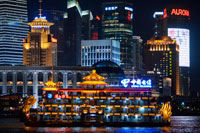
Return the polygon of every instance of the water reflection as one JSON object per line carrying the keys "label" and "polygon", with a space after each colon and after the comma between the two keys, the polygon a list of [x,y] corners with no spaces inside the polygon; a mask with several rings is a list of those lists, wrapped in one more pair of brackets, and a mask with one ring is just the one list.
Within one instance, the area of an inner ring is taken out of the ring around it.
{"label": "water reflection", "polygon": [[[68,127],[54,127],[56,128],[50,127],[42,127],[38,128],[30,127],[16,126],[16,122],[14,127],[8,124],[5,128],[5,122],[3,127],[2,129],[0,125],[0,132],[24,132],[24,131],[28,132],[55,133],[61,132],[74,133],[111,133],[136,133],[154,133],[177,132],[181,133],[186,132],[193,132],[200,133],[200,116],[174,116],[176,117],[172,117],[172,119],[171,126],[167,127]],[[1,123],[1,119],[0,121]]]}

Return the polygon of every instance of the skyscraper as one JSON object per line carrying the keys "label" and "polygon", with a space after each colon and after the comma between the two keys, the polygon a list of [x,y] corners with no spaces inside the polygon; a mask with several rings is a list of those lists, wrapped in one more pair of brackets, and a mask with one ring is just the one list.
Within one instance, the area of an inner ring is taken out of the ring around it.
{"label": "skyscraper", "polygon": [[115,40],[120,41],[121,61],[120,66],[125,69],[128,68],[132,68],[133,64],[133,46],[132,42],[133,30],[133,5],[125,0],[119,0],[117,1],[112,1],[104,2],[102,5],[102,14],[103,12],[102,21],[102,33],[103,39],[111,39]]}
{"label": "skyscraper", "polygon": [[42,12],[41,14],[42,9],[40,9],[40,13],[38,18],[37,16],[33,21],[33,22],[28,23],[29,26],[31,26],[31,32],[28,33],[27,39],[24,40],[23,51],[23,64],[27,66],[57,66],[57,39],[53,38],[53,36],[50,32],[50,26],[54,25],[46,20],[46,17],[42,17]]}
{"label": "skyscraper", "polygon": [[[64,35],[64,16],[65,12],[60,10],[45,10],[42,12],[43,16],[47,16],[46,17],[49,22],[51,22],[55,24],[50,27],[51,32],[58,41],[57,44],[57,65],[60,66],[61,66],[63,61],[64,55],[63,57],[64,51],[65,40]],[[38,15],[38,12],[37,13]]]}
{"label": "skyscraper", "polygon": [[25,0],[1,0],[0,3],[0,35],[1,33],[0,40],[0,50],[1,48],[0,55],[0,65],[22,65],[23,63],[23,40],[26,36],[29,29],[27,23],[28,20],[27,15],[27,1]]}
{"label": "skyscraper", "polygon": [[176,40],[178,45],[179,45],[180,50],[179,55],[180,77],[180,85],[181,95],[189,95],[190,81],[190,75],[189,71],[190,67],[190,23],[190,11],[182,7],[172,6],[165,8],[163,12],[155,12],[154,17],[156,21],[155,30],[155,35],[158,36],[166,35],[171,37],[171,38]]}
{"label": "skyscraper", "polygon": [[133,66],[135,71],[136,70],[137,71],[142,69],[143,65],[142,61],[143,63],[143,56],[142,58],[143,52],[142,48],[143,42],[143,41],[140,36],[133,36],[132,40],[133,42],[133,51],[134,51],[133,55],[134,61]]}
{"label": "skyscraper", "polygon": [[67,66],[74,66],[81,65],[81,40],[83,40],[90,39],[90,35],[91,31],[90,32],[91,25],[90,27],[91,23],[90,22],[93,18],[91,11],[87,10],[82,10],[80,5],[78,1],[76,0],[67,0],[67,13],[64,14],[64,31],[65,43],[63,48],[64,54],[63,54],[65,58],[63,58],[62,65]]}
{"label": "skyscraper", "polygon": [[[163,37],[154,37],[147,41],[147,42],[144,46],[144,66],[145,70],[150,71],[158,72],[162,75],[163,79],[163,82],[165,82],[164,79],[170,80],[167,78],[170,78],[171,82],[171,95],[180,95],[180,88],[179,69],[179,61],[178,63],[179,57],[179,47],[176,42],[176,40],[172,40],[170,37],[166,36],[161,36]],[[162,94],[165,90],[160,90]],[[167,88],[162,88],[165,89]]]}

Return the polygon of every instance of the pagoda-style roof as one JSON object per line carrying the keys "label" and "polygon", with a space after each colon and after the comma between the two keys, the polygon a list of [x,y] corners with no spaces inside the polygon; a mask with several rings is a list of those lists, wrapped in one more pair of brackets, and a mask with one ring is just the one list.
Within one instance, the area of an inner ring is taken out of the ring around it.
{"label": "pagoda-style roof", "polygon": [[107,79],[101,76],[96,73],[96,70],[94,70],[91,72],[93,73],[83,78],[85,80],[87,80],[81,83],[78,84],[80,85],[107,85],[109,84],[103,81],[103,80]]}
{"label": "pagoda-style roof", "polygon": [[78,84],[81,85],[110,85],[106,83],[107,82],[101,81],[85,81],[81,83]]}
{"label": "pagoda-style roof", "polygon": [[96,73],[96,70],[94,70],[91,72],[93,73],[83,78],[84,80],[89,81],[96,81],[94,80],[98,81],[101,81],[107,79],[101,76]]}
{"label": "pagoda-style roof", "polygon": [[49,81],[46,83],[43,84],[47,87],[42,89],[42,90],[47,91],[58,91],[59,87],[59,83],[55,83],[51,80],[52,81]]}
{"label": "pagoda-style roof", "polygon": [[35,20],[32,20],[34,21],[27,24],[29,25],[33,28],[39,28],[37,27],[44,28],[48,28],[53,25],[55,24],[50,22],[49,22],[43,17],[41,17],[37,18],[36,16]]}

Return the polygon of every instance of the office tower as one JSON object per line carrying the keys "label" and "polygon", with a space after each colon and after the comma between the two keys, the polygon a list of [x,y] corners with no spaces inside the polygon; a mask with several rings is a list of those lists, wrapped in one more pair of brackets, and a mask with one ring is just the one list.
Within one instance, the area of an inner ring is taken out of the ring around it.
{"label": "office tower", "polygon": [[82,11],[82,28],[81,26],[82,30],[81,28],[82,33],[81,36],[82,34],[81,40],[91,40],[91,21],[93,20],[93,16],[91,11],[89,10],[86,10]]}
{"label": "office tower", "polygon": [[118,41],[112,40],[82,40],[81,45],[81,54],[82,56],[81,61],[81,65],[84,66],[91,66],[97,62],[105,60],[108,60],[113,62],[119,65],[120,63],[120,43]]}
{"label": "office tower", "polygon": [[143,60],[143,53],[142,46],[143,48],[142,44],[143,46],[143,41],[140,36],[134,36],[132,37],[133,45],[133,52],[134,50],[133,55],[133,64],[134,70],[138,71],[136,70],[141,70],[143,66],[143,62],[142,64]]}
{"label": "office tower", "polygon": [[161,12],[159,16],[159,20],[157,16],[156,23],[159,23],[160,21],[160,26],[157,26],[157,30],[158,36],[162,36],[163,34],[171,37],[171,38],[176,40],[180,50],[179,55],[180,76],[180,83],[181,95],[189,95],[190,81],[190,71],[189,73],[190,65],[190,24],[190,11],[182,7],[180,7],[178,8],[170,6],[172,7],[165,8],[161,15]]}
{"label": "office tower", "polygon": [[[179,81],[180,83],[179,74],[179,61],[178,63],[179,57],[179,46],[176,42],[176,40],[172,40],[170,37],[166,36],[161,36],[163,37],[154,37],[147,41],[147,42],[144,46],[144,66],[145,70],[149,71],[160,72],[163,77],[163,84],[167,80],[171,80],[171,95],[180,95],[180,88]],[[166,91],[164,89],[163,87],[163,90],[160,90],[161,93]]]}
{"label": "office tower", "polygon": [[154,35],[155,36],[166,36],[167,34],[167,30],[166,32],[167,26],[167,22],[165,18],[163,17],[164,13],[165,12],[155,12],[153,16],[153,17],[155,20],[154,32],[155,30]]}
{"label": "office tower", "polygon": [[27,17],[27,1],[25,0],[1,0],[0,3],[0,35],[1,33],[0,40],[0,47],[1,51],[0,52],[0,65],[22,65],[23,63],[23,40],[26,36],[28,32],[29,29],[27,25],[28,18]]}
{"label": "office tower", "polygon": [[129,69],[133,67],[133,46],[132,42],[133,30],[133,5],[125,0],[120,0],[116,1],[112,1],[104,2],[102,4],[102,14],[103,12],[102,19],[102,35],[103,39],[111,39],[115,40],[120,41],[121,61],[120,66],[124,69]]}
{"label": "office tower", "polygon": [[63,49],[64,51],[64,57],[62,65],[69,66],[74,66],[81,65],[81,40],[84,39],[90,39],[90,21],[93,17],[91,11],[86,10],[84,11],[83,12],[77,0],[68,0],[67,3],[67,12],[64,16],[64,30],[65,44]]}
{"label": "office tower", "polygon": [[[64,11],[56,10],[45,10],[42,12],[43,16],[47,16],[46,17],[49,22],[51,22],[55,24],[50,27],[51,32],[58,41],[57,42],[57,65],[60,66],[62,65],[62,63],[64,56],[63,57],[64,51],[65,40],[64,35],[64,16],[65,12]],[[37,13],[38,15],[38,12]]]}
{"label": "office tower", "polygon": [[31,30],[28,34],[27,39],[24,40],[23,57],[23,64],[27,66],[57,66],[57,39],[53,38],[53,36],[50,32],[50,27],[51,25],[52,27],[53,23],[48,22],[45,17],[42,17],[40,13],[40,17],[38,18],[37,16],[34,21],[27,24],[30,26],[31,26]]}
{"label": "office tower", "polygon": [[96,18],[95,16],[91,22],[91,29],[90,27],[91,31],[91,38],[90,36],[91,40],[95,40],[102,39],[101,32],[101,18],[98,16],[96,16]]}

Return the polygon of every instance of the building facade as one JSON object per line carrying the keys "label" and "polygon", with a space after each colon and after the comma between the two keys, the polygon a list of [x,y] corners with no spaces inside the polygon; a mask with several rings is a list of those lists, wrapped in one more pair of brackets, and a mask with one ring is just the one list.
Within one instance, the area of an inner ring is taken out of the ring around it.
{"label": "building facade", "polygon": [[[38,100],[43,97],[42,96],[42,88],[44,87],[44,83],[45,83],[49,80],[51,80],[52,74],[52,67],[38,66],[14,66],[16,67],[6,66],[8,67],[1,66],[0,69],[0,95],[19,94],[23,95],[24,97],[32,95]],[[90,74],[92,68],[84,67],[54,67],[53,70],[53,78],[54,82],[58,82],[61,84],[60,88],[78,88],[78,87],[77,83],[82,82],[82,77],[83,77]]]}
{"label": "building facade", "polygon": [[141,70],[143,66],[143,49],[142,51],[143,45],[143,41],[140,36],[133,36],[132,40],[133,42],[133,52],[134,50],[133,57],[133,62],[134,62],[133,64],[134,70],[138,71],[136,70]]}
{"label": "building facade", "polygon": [[90,39],[90,33],[91,35],[90,27],[91,29],[91,24],[90,22],[93,18],[91,11],[87,10],[82,10],[80,5],[78,1],[76,0],[68,0],[67,3],[67,11],[64,15],[64,31],[65,43],[63,48],[64,54],[63,54],[65,58],[64,58],[62,62],[62,66],[74,66],[81,65],[81,40],[88,39],[86,40]]}
{"label": "building facade", "polygon": [[27,24],[30,26],[31,26],[31,30],[28,34],[27,39],[24,40],[23,57],[23,65],[30,66],[57,66],[57,39],[53,38],[53,36],[50,32],[50,26],[54,25],[53,24],[53,23],[48,22],[45,17],[41,17],[40,15],[39,19],[37,16],[34,21]]}
{"label": "building facade", "polygon": [[112,40],[82,40],[81,43],[81,56],[82,54],[81,61],[81,65],[84,66],[91,66],[96,63],[100,61],[107,60],[113,61],[115,63],[119,65],[120,65],[120,43],[118,41]]}
{"label": "building facade", "polygon": [[0,55],[0,65],[22,65],[23,63],[23,40],[26,36],[28,32],[29,29],[27,25],[28,20],[27,5],[27,1],[25,0],[1,0],[0,3],[0,35],[1,33],[0,40],[0,50],[1,48]]}
{"label": "building facade", "polygon": [[[147,41],[147,42],[144,46],[144,66],[145,70],[149,71],[160,72],[163,77],[163,81],[164,83],[164,78],[170,78],[171,80],[171,95],[180,95],[180,88],[179,62],[178,63],[179,57],[179,47],[176,42],[176,41],[171,39],[170,37],[164,36],[162,37],[154,37]],[[163,93],[165,90],[164,89],[163,87]]]}
{"label": "building facade", "polygon": [[156,22],[155,29],[155,35],[159,36],[166,35],[171,37],[171,38],[176,40],[178,45],[179,45],[180,50],[179,55],[180,77],[181,95],[183,95],[188,96],[190,92],[189,93],[190,83],[190,11],[186,9],[183,7],[176,7],[173,6],[165,8],[163,12],[157,13],[154,14]]}
{"label": "building facade", "polygon": [[119,1],[111,2],[112,1],[106,2],[105,1],[102,5],[102,35],[103,39],[111,39],[116,40],[120,42],[121,60],[120,66],[125,69],[134,67],[133,66],[133,46],[132,42],[133,30],[133,5],[130,3],[123,0],[124,1],[120,0]]}
{"label": "building facade", "polygon": [[[55,24],[50,27],[51,32],[57,40],[57,64],[58,66],[62,66],[64,55],[63,57],[64,51],[65,42],[64,33],[64,16],[65,12],[60,10],[45,10],[42,12],[43,16],[46,16],[46,19],[50,22],[54,23]],[[36,12],[35,15],[39,13],[37,12]]]}

